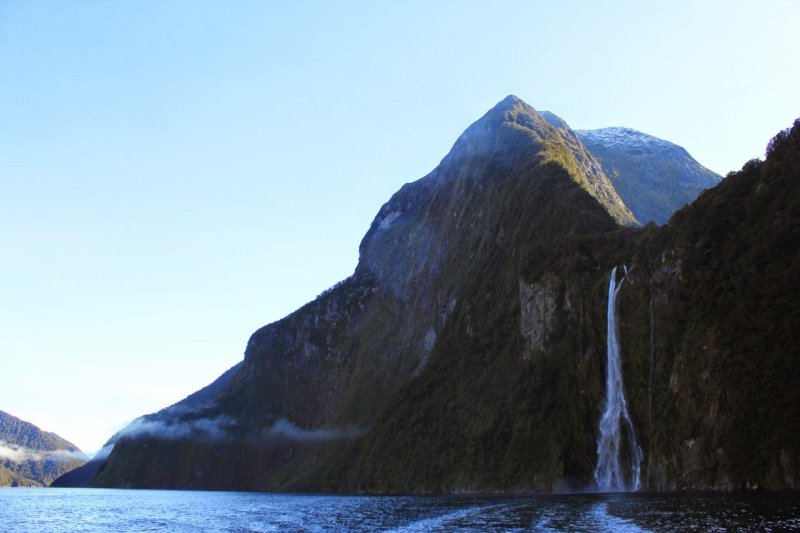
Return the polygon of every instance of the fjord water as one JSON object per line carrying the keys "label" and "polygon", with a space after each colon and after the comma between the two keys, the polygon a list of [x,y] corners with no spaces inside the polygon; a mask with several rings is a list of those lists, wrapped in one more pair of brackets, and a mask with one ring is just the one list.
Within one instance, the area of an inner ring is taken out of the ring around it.
{"label": "fjord water", "polygon": [[779,531],[800,529],[800,493],[680,494],[669,495],[632,493],[554,495],[503,497],[447,496],[345,496],[218,492],[162,491],[111,489],[8,489],[0,489],[0,531],[365,531],[447,531],[451,530],[538,531],[613,531],[714,530]]}
{"label": "fjord water", "polygon": [[[625,279],[624,275],[617,285],[616,277],[617,267],[613,267],[610,275],[607,304],[607,359],[605,408],[600,421],[597,445],[597,462],[594,475],[597,488],[602,491],[616,491],[637,490],[641,489],[640,474],[640,467],[642,460],[642,452],[637,441],[634,428],[625,399],[621,365],[621,358],[617,320],[617,296]],[[625,473],[621,462],[623,431],[627,436],[627,452],[629,456],[629,481],[625,481]]]}

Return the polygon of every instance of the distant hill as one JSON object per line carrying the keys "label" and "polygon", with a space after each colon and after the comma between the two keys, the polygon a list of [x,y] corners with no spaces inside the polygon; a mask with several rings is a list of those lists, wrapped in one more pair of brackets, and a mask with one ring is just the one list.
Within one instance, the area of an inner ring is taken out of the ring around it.
{"label": "distant hill", "polygon": [[43,431],[33,424],[20,419],[0,410],[0,486],[46,486],[59,476],[84,464],[88,458],[72,443],[53,433]]}
{"label": "distant hill", "polygon": [[617,192],[642,225],[652,221],[662,226],[674,212],[695,199],[702,191],[716,185],[721,180],[720,176],[701,165],[683,148],[675,144],[629,128],[612,127],[593,130],[576,130],[575,134],[591,154],[599,160],[605,173],[609,177]]}
{"label": "distant hill", "polygon": [[0,487],[14,487],[18,486],[23,487],[28,487],[39,486],[40,484],[5,468],[6,467],[0,466]]}

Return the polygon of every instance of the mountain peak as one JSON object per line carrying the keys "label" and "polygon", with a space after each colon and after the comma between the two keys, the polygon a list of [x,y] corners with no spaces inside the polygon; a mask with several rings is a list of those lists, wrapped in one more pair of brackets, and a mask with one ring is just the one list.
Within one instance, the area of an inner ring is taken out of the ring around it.
{"label": "mountain peak", "polygon": [[601,163],[604,171],[610,178],[619,195],[641,223],[653,222],[663,225],[677,209],[694,199],[703,190],[717,184],[721,177],[700,164],[681,146],[634,129],[623,127],[608,127],[595,130],[578,130],[574,133],[586,147]]}
{"label": "mountain peak", "polygon": [[[497,125],[505,122],[518,124],[529,129],[536,129],[536,122],[545,122],[540,114],[531,106],[515,95],[509,95],[499,102],[492,108],[480,119],[473,124],[473,126],[487,122]],[[472,126],[464,132],[468,133]]]}
{"label": "mountain peak", "polygon": [[533,157],[543,162],[553,162],[561,166],[572,179],[599,201],[618,223],[624,225],[636,225],[635,218],[614,190],[609,178],[603,174],[600,164],[584,148],[567,123],[552,113],[541,113],[515,95],[509,95],[498,103],[482,117],[467,128],[454,145],[451,151],[442,162],[443,167],[452,168],[465,164],[465,159],[490,157],[508,167],[521,164]]}
{"label": "mountain peak", "polygon": [[513,107],[514,105],[521,104],[528,105],[524,101],[515,95],[510,94],[498,103],[496,107]]}
{"label": "mountain peak", "polygon": [[641,149],[664,148],[672,148],[682,150],[684,149],[670,142],[634,129],[625,127],[607,127],[594,130],[579,130],[576,132],[582,140],[586,139],[593,143],[607,146],[616,145],[624,145],[631,148]]}

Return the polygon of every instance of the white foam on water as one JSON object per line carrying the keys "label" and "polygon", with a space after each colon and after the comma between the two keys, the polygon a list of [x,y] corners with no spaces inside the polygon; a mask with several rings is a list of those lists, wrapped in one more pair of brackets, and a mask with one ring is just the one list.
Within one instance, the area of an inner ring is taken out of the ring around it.
{"label": "white foam on water", "polygon": [[631,520],[618,517],[608,512],[608,504],[605,502],[599,502],[590,508],[588,519],[591,521],[590,527],[595,531],[607,531],[627,533],[637,533],[649,531],[640,527]]}

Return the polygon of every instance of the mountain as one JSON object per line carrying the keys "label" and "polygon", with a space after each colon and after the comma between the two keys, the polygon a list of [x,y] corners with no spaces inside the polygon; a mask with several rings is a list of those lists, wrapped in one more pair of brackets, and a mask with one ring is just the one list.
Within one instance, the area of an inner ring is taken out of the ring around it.
{"label": "mountain", "polygon": [[242,362],[204,390],[156,414],[143,417],[115,437],[112,451],[90,482],[91,486],[400,493],[581,490],[592,486],[599,418],[603,409],[608,279],[612,266],[627,265],[619,299],[620,339],[627,404],[644,453],[643,480],[646,488],[797,487],[800,479],[800,427],[776,419],[797,414],[796,331],[800,331],[793,290],[798,272],[797,221],[797,127],[773,142],[767,162],[750,164],[674,215],[668,226],[639,228],[598,161],[569,127],[511,95],[466,130],[440,164],[428,176],[402,187],[379,211],[362,242],[355,273],[292,314],[253,333]]}
{"label": "mountain", "polygon": [[82,465],[87,459],[76,446],[55,434],[43,431],[33,424],[21,420],[0,410],[0,486],[47,486],[56,478],[69,471]]}
{"label": "mountain", "polygon": [[641,223],[655,222],[660,225],[665,223],[675,211],[696,198],[700,192],[719,183],[721,177],[700,164],[683,148],[672,143],[629,128],[612,127],[594,130],[576,130],[575,134],[591,154],[599,160],[605,173],[609,176],[617,192]]}
{"label": "mountain", "polygon": [[[343,448],[374,425],[403,386],[425,374],[436,341],[456,310],[470,306],[484,307],[482,302],[461,302],[481,280],[487,267],[504,281],[503,291],[518,292],[517,263],[522,254],[544,254],[560,236],[590,234],[636,223],[595,160],[570,133],[555,129],[526,103],[509,96],[463,133],[444,160],[427,176],[402,188],[381,208],[361,244],[359,262],[354,275],[289,316],[254,333],[248,343],[243,364],[209,405],[188,410],[176,406],[181,413],[168,419],[147,418],[130,432],[138,436],[120,439],[93,484],[103,486],[177,486],[197,488],[238,488],[280,490],[316,488]],[[215,439],[222,432],[227,439]]]}

